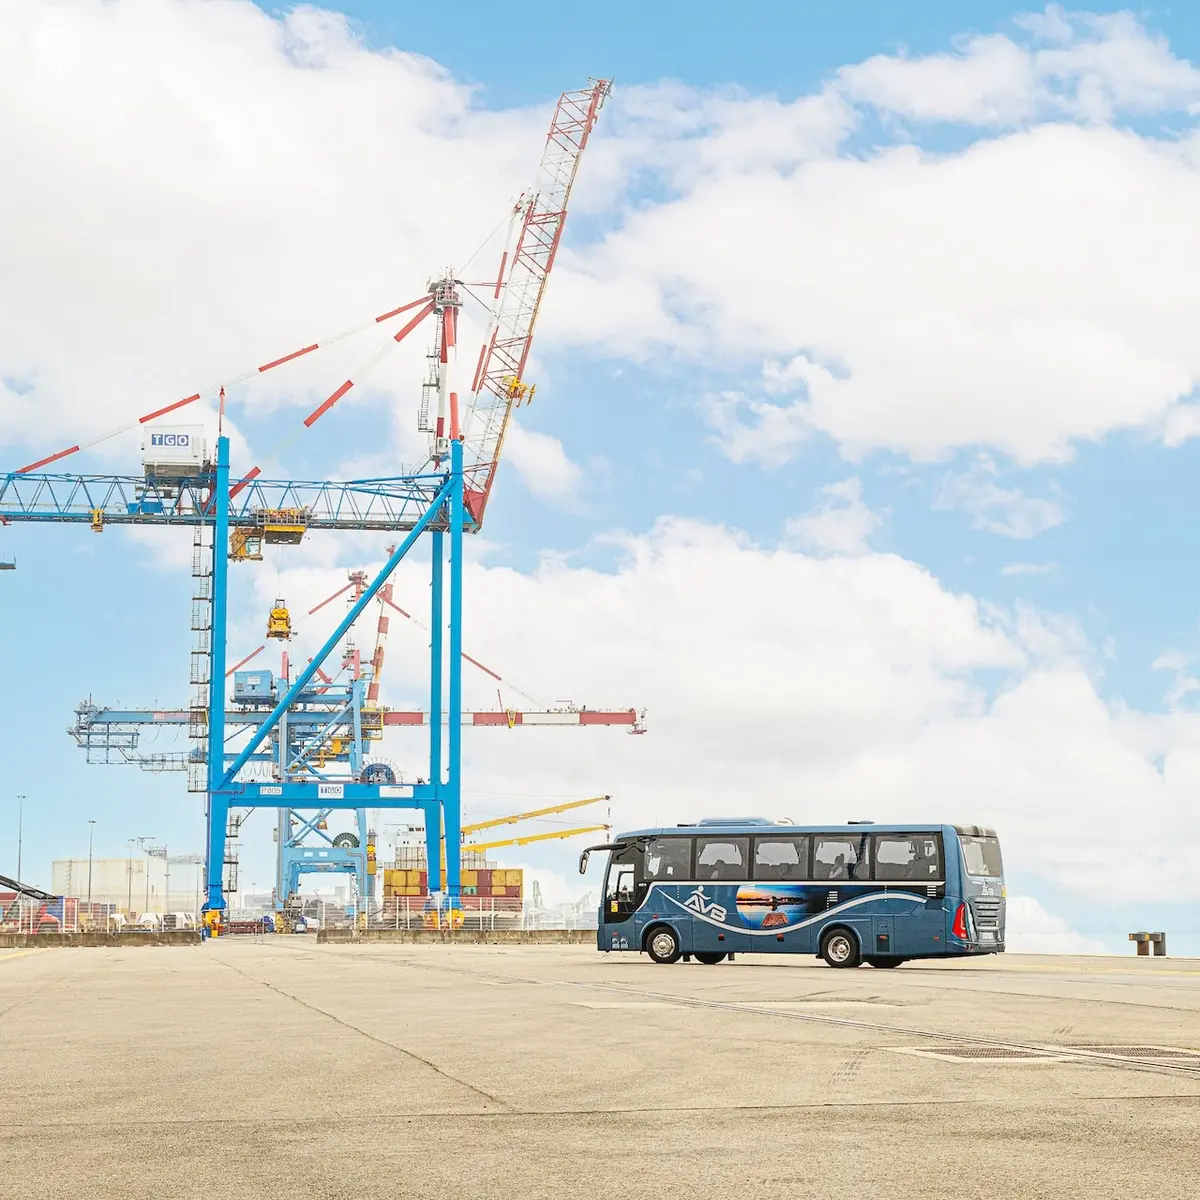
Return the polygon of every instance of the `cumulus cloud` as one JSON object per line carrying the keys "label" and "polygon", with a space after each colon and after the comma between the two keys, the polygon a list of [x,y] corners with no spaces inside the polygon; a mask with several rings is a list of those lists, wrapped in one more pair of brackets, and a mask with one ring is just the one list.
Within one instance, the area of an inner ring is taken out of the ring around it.
{"label": "cumulus cloud", "polygon": [[[794,100],[670,83],[615,90],[579,181],[578,210],[606,214],[606,235],[561,248],[552,303],[541,317],[542,346],[582,346],[687,367],[721,357],[735,370],[763,371],[762,392],[713,407],[720,437],[734,459],[780,465],[815,431],[832,437],[850,459],[884,446],[927,460],[961,447],[990,447],[1022,463],[1069,458],[1075,443],[1138,427],[1178,442],[1200,428],[1188,401],[1200,376],[1194,279],[1200,266],[1193,216],[1200,201],[1200,154],[1185,111],[1197,103],[1196,70],[1129,16],[1096,17],[1051,7],[1002,34],[978,36],[931,57],[879,56],[836,72],[822,89]],[[172,0],[70,0],[17,6],[0,47],[0,153],[9,168],[0,219],[22,233],[1,252],[0,322],[0,438],[36,456],[290,351],[419,293],[427,275],[469,254],[531,175],[547,107],[492,111],[481,94],[423,56],[362,45],[341,16],[306,6],[274,18],[246,0],[197,6]],[[365,362],[377,340],[372,333],[257,379],[230,399],[233,421],[316,401]],[[352,392],[343,405],[370,404],[388,421],[392,455],[409,461],[424,448],[413,421],[424,341],[418,336],[377,368],[371,393]],[[926,115],[974,125],[978,135],[958,151],[922,149],[918,129],[897,144],[859,144],[868,113],[899,120]],[[1114,122],[1130,112],[1184,123],[1169,136],[1144,135]],[[99,451],[132,458],[132,441]],[[433,165],[413,188],[413,164]]]}
{"label": "cumulus cloud", "polygon": [[1065,920],[1049,913],[1032,896],[1010,895],[1007,900],[1006,949],[1019,953],[1070,954],[1098,955],[1108,953],[1105,943],[1073,931]]}
{"label": "cumulus cloud", "polygon": [[[358,370],[401,321],[374,326],[371,318],[423,293],[427,277],[455,261],[460,267],[533,174],[544,136],[546,108],[489,112],[475,92],[427,58],[394,50],[371,51],[356,39],[343,15],[303,6],[274,18],[246,0],[204,5],[165,0],[71,0],[18,5],[6,13],[0,49],[0,155],[6,166],[0,220],[20,232],[0,252],[0,420],[0,446],[33,457],[94,436],[149,410],[220,382],[364,321],[368,331],[250,381],[229,394],[234,424],[278,409],[283,430],[348,377],[362,384],[342,405],[375,404],[377,425],[408,460],[424,451],[414,421],[428,333],[419,333],[384,359],[367,381]],[[138,450],[131,437],[95,451],[128,461]],[[473,365],[479,309],[465,311],[464,336]],[[499,247],[475,265],[482,278],[495,269]]]}
{"label": "cumulus cloud", "polygon": [[882,518],[863,501],[861,480],[855,476],[821,488],[823,498],[818,507],[809,513],[787,519],[785,526],[785,535],[803,547],[838,554],[853,554],[865,551],[870,537],[882,523]]}
{"label": "cumulus cloud", "polygon": [[[917,60],[887,55],[845,70],[828,87],[859,113],[834,151],[780,132],[777,159],[723,157],[688,181],[669,170],[667,199],[634,207],[604,240],[567,256],[560,294],[571,299],[546,325],[558,338],[623,354],[711,364],[715,353],[744,374],[762,365],[761,393],[743,389],[705,401],[705,413],[730,457],[774,467],[786,462],[814,432],[830,435],[851,460],[882,447],[932,461],[956,449],[990,447],[1024,464],[1070,459],[1076,445],[1119,429],[1144,428],[1175,444],[1200,430],[1191,399],[1200,376],[1200,350],[1191,332],[1200,316],[1190,282],[1200,267],[1191,214],[1200,200],[1200,155],[1192,117],[1198,72],[1130,18],[1092,19],[1052,9],[1019,36],[976,39],[946,55]],[[863,104],[888,118],[925,114],[975,125],[961,149],[924,148],[919,126],[892,143],[859,144]],[[1136,132],[1116,120],[1138,112],[1172,128],[1161,136]],[[738,136],[733,125],[711,138]]]}
{"label": "cumulus cloud", "polygon": [[1107,121],[1118,115],[1187,108],[1200,100],[1200,70],[1173,54],[1164,38],[1150,34],[1129,12],[1102,15],[1068,11],[1053,3],[1043,13],[1020,15],[1014,23],[1030,37],[1022,42],[1001,34],[962,37],[951,51],[912,58],[905,54],[876,56],[838,71],[837,86],[846,96],[898,117],[986,126],[1014,126],[1042,116]]}
{"label": "cumulus cloud", "polygon": [[1003,487],[997,482],[1001,471],[989,456],[981,455],[968,471],[958,473],[950,472],[941,480],[934,506],[940,509],[959,509],[969,514],[975,528],[1017,539],[1029,539],[1062,523],[1066,517],[1060,500],[1025,495],[1019,488]]}
{"label": "cumulus cloud", "polygon": [[[1025,605],[1001,610],[949,590],[918,565],[892,554],[815,555],[784,547],[758,545],[736,529],[674,518],[615,541],[619,560],[609,569],[581,567],[554,556],[532,571],[468,564],[465,645],[472,655],[547,704],[564,698],[593,707],[646,707],[648,733],[633,738],[618,730],[473,730],[465,743],[467,786],[527,797],[611,793],[614,825],[627,828],[725,813],[788,815],[799,821],[946,820],[988,823],[1000,830],[1009,870],[1044,879],[1100,904],[1117,892],[1180,902],[1200,895],[1190,864],[1200,846],[1192,796],[1200,781],[1200,718],[1186,712],[1148,713],[1100,697],[1090,649],[1076,623]],[[425,632],[407,623],[393,625],[383,697],[394,705],[423,707]],[[279,578],[259,572],[255,620],[280,587],[300,612],[344,582],[345,574],[284,559]],[[391,730],[383,752],[399,765],[420,766],[425,738]],[[495,681],[468,666],[464,690],[468,706],[496,706]],[[423,569],[403,567],[396,595],[411,612],[423,593]],[[323,629],[303,621],[294,657],[311,652]],[[568,877],[573,850],[563,848],[540,860]]]}
{"label": "cumulus cloud", "polygon": [[584,474],[583,469],[568,456],[560,439],[529,430],[514,419],[510,424],[505,440],[504,455],[506,462],[514,468],[527,488],[536,495],[546,500],[570,505],[577,501]]}

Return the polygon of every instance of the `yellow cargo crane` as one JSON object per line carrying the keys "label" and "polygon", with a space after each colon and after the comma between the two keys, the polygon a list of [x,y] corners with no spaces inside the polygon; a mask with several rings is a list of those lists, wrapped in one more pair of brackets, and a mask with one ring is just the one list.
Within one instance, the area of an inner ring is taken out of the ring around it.
{"label": "yellow cargo crane", "polygon": [[266,637],[289,641],[293,634],[289,611],[284,598],[277,598],[269,614],[267,626]]}
{"label": "yellow cargo crane", "polygon": [[[611,795],[601,795],[541,808],[511,815],[463,825],[462,830],[464,838],[484,830],[556,814],[605,801],[611,801]],[[612,828],[608,823],[548,832],[495,841],[465,844],[460,847],[461,852],[483,852],[490,849],[572,837],[584,833],[606,832]],[[462,928],[465,920],[464,910],[455,908],[447,913],[435,911],[424,914],[423,924],[430,928],[438,928],[443,924],[452,929]],[[441,867],[443,880],[446,872],[446,846],[444,836],[441,842]],[[466,877],[474,876],[473,868],[459,866]]]}

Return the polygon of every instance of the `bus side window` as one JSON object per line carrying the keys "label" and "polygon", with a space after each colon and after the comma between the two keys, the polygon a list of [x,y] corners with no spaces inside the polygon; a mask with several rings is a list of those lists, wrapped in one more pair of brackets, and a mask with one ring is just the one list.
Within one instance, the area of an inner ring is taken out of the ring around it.
{"label": "bus side window", "polygon": [[754,855],[753,876],[755,880],[803,880],[808,878],[808,838],[804,836],[789,837],[759,837],[754,840]]}
{"label": "bus side window", "polygon": [[813,868],[813,879],[824,881],[858,881],[867,879],[868,855],[867,850],[868,838],[842,834],[816,835]]}
{"label": "bus side window", "polygon": [[938,838],[928,834],[880,834],[875,837],[875,861],[874,878],[878,881],[902,881],[925,882],[942,879],[942,865]]}
{"label": "bus side window", "polygon": [[688,880],[691,876],[691,839],[684,837],[653,838],[646,848],[644,859],[644,878],[648,880]]}
{"label": "bus side window", "polygon": [[696,876],[698,880],[744,880],[749,878],[749,837],[710,837],[697,839]]}

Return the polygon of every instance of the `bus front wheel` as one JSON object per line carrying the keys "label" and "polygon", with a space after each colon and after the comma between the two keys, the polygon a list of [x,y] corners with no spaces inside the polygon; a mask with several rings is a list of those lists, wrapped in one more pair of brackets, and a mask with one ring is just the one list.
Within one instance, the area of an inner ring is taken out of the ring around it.
{"label": "bus front wheel", "polygon": [[649,932],[646,942],[646,951],[653,962],[665,965],[676,962],[682,956],[678,938],[674,931],[669,926],[659,926]]}
{"label": "bus front wheel", "polygon": [[820,952],[821,956],[828,965],[835,968],[855,968],[861,964],[861,955],[856,937],[849,930],[837,928],[828,931],[823,937]]}

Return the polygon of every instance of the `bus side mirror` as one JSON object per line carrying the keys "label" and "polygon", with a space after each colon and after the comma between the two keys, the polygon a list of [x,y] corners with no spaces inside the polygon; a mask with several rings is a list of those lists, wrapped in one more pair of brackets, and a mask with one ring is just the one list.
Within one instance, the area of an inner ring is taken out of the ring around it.
{"label": "bus side mirror", "polygon": [[579,865],[579,872],[581,875],[585,874],[590,856],[590,849],[586,849],[580,854]]}

